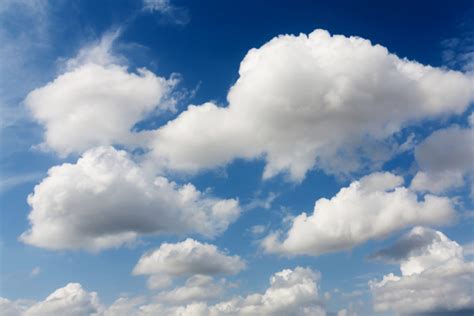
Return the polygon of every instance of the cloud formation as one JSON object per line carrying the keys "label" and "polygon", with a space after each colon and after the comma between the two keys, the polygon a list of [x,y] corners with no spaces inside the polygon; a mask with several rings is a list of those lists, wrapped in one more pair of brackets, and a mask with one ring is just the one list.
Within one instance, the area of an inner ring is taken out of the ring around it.
{"label": "cloud formation", "polygon": [[[188,304],[180,304],[179,300],[172,302],[159,302],[138,297],[134,298],[121,297],[109,306],[101,305],[95,292],[87,292],[83,290],[80,284],[72,283],[54,292],[43,301],[34,303],[30,302],[24,314],[20,309],[14,310],[10,308],[24,304],[20,301],[10,301],[0,297],[0,311],[3,316],[6,311],[13,311],[7,316],[34,316],[38,315],[67,316],[91,315],[98,316],[150,316],[159,315],[182,316],[266,315],[281,316],[304,315],[321,316],[326,315],[322,300],[319,295],[319,287],[320,273],[307,268],[297,267],[293,269],[286,269],[276,273],[270,278],[270,286],[262,293],[256,293],[243,297],[235,297],[229,300],[223,300],[213,305],[209,305],[206,301],[200,301],[206,293],[195,296],[195,301]],[[194,283],[201,286],[208,282],[208,278],[201,276],[186,284]],[[176,292],[174,298],[178,297]]]}
{"label": "cloud formation", "polygon": [[415,176],[411,184],[412,188],[419,191],[427,191],[437,193],[442,193],[454,188],[458,188],[464,185],[466,176],[471,179],[474,172],[474,132],[473,123],[474,113],[470,117],[471,122],[469,127],[463,128],[457,125],[436,131],[415,148],[415,158],[421,170]]}
{"label": "cloud formation", "polygon": [[278,36],[259,48],[250,50],[240,65],[239,78],[227,94],[228,106],[220,107],[211,102],[200,105],[192,105],[175,119],[156,131],[151,146],[153,152],[149,159],[163,168],[192,172],[224,165],[237,158],[251,159],[262,158],[266,161],[263,177],[268,178],[280,173],[287,173],[292,180],[299,181],[303,179],[307,171],[313,168],[320,168],[330,173],[343,174],[378,164],[391,156],[382,144],[402,128],[418,120],[433,118],[442,115],[461,114],[474,99],[474,77],[468,74],[427,66],[398,57],[379,45],[374,45],[362,38],[337,35],[332,36],[325,30],[317,30],[308,34]]}
{"label": "cloud formation", "polygon": [[236,274],[245,268],[246,264],[239,256],[230,256],[221,251],[214,245],[205,243],[201,243],[189,238],[184,241],[174,244],[164,243],[157,249],[143,255],[139,260],[133,270],[133,275],[149,275],[151,276],[148,282],[149,288],[157,288],[169,285],[168,278],[177,277],[199,275],[207,275],[207,276]]}
{"label": "cloud formation", "polygon": [[449,199],[427,194],[420,201],[415,192],[403,187],[403,178],[388,172],[374,173],[351,183],[348,187],[343,188],[331,199],[322,198],[316,201],[313,214],[309,215],[303,213],[297,216],[292,220],[289,230],[284,234],[277,232],[271,233],[262,241],[262,245],[267,252],[291,255],[319,255],[325,253],[349,249],[372,239],[380,239],[398,230],[415,225],[441,225],[450,222],[455,216],[455,212]]}
{"label": "cloud formation", "polygon": [[43,148],[52,150],[63,156],[73,153],[80,153],[94,146],[120,144],[135,147],[140,145],[139,136],[131,130],[136,123],[155,110],[169,110],[173,108],[173,103],[166,100],[170,92],[177,82],[174,78],[166,79],[158,76],[143,67],[131,73],[121,62],[122,58],[111,53],[112,45],[119,32],[104,35],[100,42],[88,46],[82,49],[76,57],[66,61],[66,72],[60,75],[53,81],[44,86],[31,91],[24,101],[33,118],[45,128]]}
{"label": "cloud formation", "polygon": [[38,184],[28,198],[31,211],[28,217],[31,225],[30,229],[21,235],[21,240],[34,246],[52,249],[70,249],[81,248],[94,251],[117,246],[133,241],[141,235],[162,233],[179,234],[189,234],[196,233],[211,238],[223,232],[240,214],[239,202],[234,199],[217,199],[199,191],[191,184],[179,185],[163,177],[156,177],[144,170],[132,160],[126,152],[109,147],[99,147],[87,151],[74,164],[66,163],[51,168],[48,172],[48,176]]}
{"label": "cloud formation", "polygon": [[[465,261],[462,247],[438,231],[422,227],[415,227],[392,247],[379,252],[375,257],[387,258],[400,264],[401,276],[391,273],[384,276],[382,280],[375,280],[368,282],[374,298],[374,309],[379,312],[392,310],[402,314],[442,313],[446,315],[454,314],[461,311],[474,313],[474,296],[472,292],[472,285],[474,281],[474,263]],[[405,248],[403,252],[399,250]]]}
{"label": "cloud formation", "polygon": [[61,315],[74,316],[94,315],[99,312],[101,307],[97,293],[85,291],[79,283],[68,283],[65,287],[58,289],[51,294],[43,301],[35,303],[24,312],[23,316],[42,316],[46,315],[57,316]]}

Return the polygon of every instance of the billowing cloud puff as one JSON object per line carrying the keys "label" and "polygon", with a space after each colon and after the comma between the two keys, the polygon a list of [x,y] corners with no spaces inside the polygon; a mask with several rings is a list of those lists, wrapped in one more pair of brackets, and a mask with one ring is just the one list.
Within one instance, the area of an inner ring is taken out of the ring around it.
{"label": "billowing cloud puff", "polygon": [[131,131],[134,125],[155,109],[165,110],[169,109],[172,103],[164,101],[176,82],[175,78],[168,80],[157,76],[148,70],[141,68],[135,73],[128,71],[126,66],[117,64],[119,58],[110,53],[111,46],[118,33],[106,35],[98,44],[82,49],[76,57],[66,62],[67,71],[48,84],[29,93],[25,101],[34,119],[44,126],[45,131],[43,147],[53,150],[63,156],[73,153],[80,153],[92,147],[101,145],[122,144],[133,146],[139,145],[139,136]]}
{"label": "billowing cloud puff", "polygon": [[[119,304],[128,308],[128,315],[190,315],[194,316],[199,315],[207,316],[236,315],[279,315],[283,316],[300,315],[310,315],[315,316],[322,315],[326,315],[319,293],[319,284],[320,274],[308,268],[297,267],[293,270],[287,269],[274,274],[270,279],[270,286],[263,294],[257,293],[251,294],[245,297],[236,297],[230,300],[225,300],[210,306],[205,302],[196,302],[186,305],[178,305],[172,306],[160,303],[141,305],[137,303],[134,309],[130,308],[130,304],[123,300]],[[133,311],[141,311],[134,314]]]}
{"label": "billowing cloud puff", "polygon": [[455,212],[448,198],[429,195],[425,195],[423,200],[419,200],[416,194],[403,186],[403,178],[390,173],[374,173],[352,183],[347,187],[343,188],[331,199],[322,198],[316,201],[313,214],[309,215],[303,213],[294,218],[288,231],[284,236],[279,232],[272,233],[263,240],[262,245],[267,252],[295,255],[302,254],[313,255],[349,249],[370,239],[382,238],[396,231],[407,227],[421,224],[432,225],[438,225],[445,224],[454,218]]}
{"label": "billowing cloud puff", "polygon": [[86,292],[79,283],[68,283],[65,287],[58,289],[51,294],[44,300],[35,304],[26,310],[23,316],[42,316],[46,315],[57,316],[73,316],[96,315],[100,310],[101,306],[96,292]]}
{"label": "billowing cloud puff", "polygon": [[[78,283],[72,283],[63,288],[57,290],[45,300],[34,304],[30,302],[25,314],[18,308],[7,316],[33,316],[37,315],[66,316],[92,315],[97,316],[152,316],[157,315],[186,316],[263,315],[286,316],[309,315],[313,316],[326,315],[322,300],[319,295],[319,284],[320,274],[308,268],[296,267],[294,270],[286,269],[276,273],[270,278],[270,285],[263,294],[257,293],[251,294],[245,297],[238,297],[228,300],[223,300],[213,305],[209,305],[205,300],[206,293],[193,293],[195,302],[187,304],[181,304],[179,299],[166,302],[152,301],[140,297],[134,298],[121,297],[108,307],[100,304],[96,292],[85,292]],[[201,276],[186,283],[188,285],[201,286],[204,290],[209,284],[210,278]],[[0,313],[4,313],[15,304],[20,305],[20,301],[14,302],[0,298]],[[180,297],[176,291],[173,298],[183,298],[190,293]],[[199,301],[200,297],[204,301]]]}
{"label": "billowing cloud puff", "polygon": [[217,199],[200,192],[191,183],[181,186],[162,177],[157,178],[144,170],[128,157],[126,152],[109,147],[99,147],[87,151],[73,164],[67,163],[53,167],[48,172],[48,176],[39,183],[27,199],[31,209],[29,216],[31,228],[21,235],[21,240],[29,244],[50,249],[63,249],[84,248],[92,251],[116,246],[135,240],[140,234],[174,233],[175,234],[196,233],[209,237],[213,237],[222,232],[240,215],[239,201],[233,199],[223,200]]}
{"label": "billowing cloud puff", "polygon": [[238,256],[230,256],[222,252],[214,245],[199,242],[189,238],[184,241],[174,244],[164,243],[157,249],[146,254],[141,257],[133,270],[133,274],[138,275],[151,275],[148,284],[150,288],[158,288],[169,284],[169,282],[160,282],[163,280],[167,280],[172,277],[199,275],[224,275],[235,274],[245,268],[245,262]]}
{"label": "billowing cloud puff", "polygon": [[332,36],[324,30],[317,30],[309,34],[278,36],[259,48],[250,50],[240,65],[239,78],[228,94],[228,107],[220,107],[210,102],[198,106],[192,105],[175,119],[156,131],[151,145],[152,151],[150,160],[162,167],[190,172],[226,164],[236,158],[252,159],[262,157],[266,162],[264,179],[286,171],[293,180],[301,180],[309,169],[316,167],[335,173],[347,173],[387,159],[391,155],[377,146],[395,133],[414,121],[444,115],[462,113],[474,98],[474,77],[460,72],[426,66],[390,54],[387,49],[359,37]]}
{"label": "billowing cloud puff", "polygon": [[158,300],[162,302],[175,303],[182,303],[198,301],[206,301],[217,298],[223,294],[225,290],[224,288],[225,284],[224,280],[217,282],[214,281],[213,277],[206,275],[201,275],[194,275],[187,280],[183,286],[175,288],[171,290],[161,292],[157,297]]}
{"label": "billowing cloud puff", "polygon": [[220,303],[213,307],[225,314],[227,313],[239,315],[326,315],[319,294],[319,287],[318,283],[320,278],[319,272],[315,272],[308,268],[296,267],[294,270],[286,269],[276,273],[270,278],[270,287],[262,294],[251,294],[244,298],[236,298],[230,301]]}
{"label": "billowing cloud puff", "polygon": [[461,311],[474,313],[474,295],[472,291],[472,285],[474,281],[474,263],[465,261],[462,247],[448,238],[441,232],[421,227],[415,227],[392,247],[378,252],[375,257],[381,259],[387,259],[391,262],[400,262],[401,277],[392,273],[385,275],[381,281],[374,280],[369,282],[370,287],[374,297],[374,309],[379,312],[392,310],[402,314],[442,313],[446,315],[454,314]]}
{"label": "billowing cloud puff", "polygon": [[443,129],[437,131],[432,134],[416,148],[415,153],[416,161],[420,167],[421,171],[417,173],[412,181],[411,187],[416,190],[423,191],[428,191],[436,193],[440,193],[450,189],[463,186],[465,182],[465,177],[472,177],[474,170],[474,130],[472,125],[466,128],[462,128],[456,125]]}

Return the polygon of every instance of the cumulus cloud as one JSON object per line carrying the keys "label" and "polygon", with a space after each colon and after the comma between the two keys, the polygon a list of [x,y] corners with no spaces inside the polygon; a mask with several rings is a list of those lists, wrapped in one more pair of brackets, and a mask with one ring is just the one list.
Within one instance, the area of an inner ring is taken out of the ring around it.
{"label": "cumulus cloud", "polygon": [[292,221],[289,229],[284,235],[280,232],[271,233],[263,240],[262,245],[267,252],[295,255],[303,254],[313,255],[349,249],[370,239],[377,239],[382,238],[398,230],[411,226],[423,224],[430,225],[441,225],[450,222],[455,216],[455,212],[449,199],[427,194],[420,201],[415,192],[403,187],[403,178],[388,172],[383,173],[374,173],[352,183],[347,187],[343,188],[331,199],[322,198],[316,201],[313,214],[309,215],[303,213],[295,217]]}
{"label": "cumulus cloud", "polygon": [[377,256],[381,258],[387,258],[400,264],[401,276],[391,273],[384,276],[382,280],[373,280],[369,283],[374,299],[374,309],[379,312],[392,310],[402,314],[438,313],[445,315],[455,314],[459,312],[474,312],[474,297],[471,286],[474,282],[474,263],[465,261],[462,247],[456,242],[451,240],[442,233],[428,228],[420,227],[415,227],[392,247],[379,252]]}
{"label": "cumulus cloud", "polygon": [[28,217],[32,228],[21,235],[21,240],[35,246],[51,249],[68,249],[81,248],[94,251],[118,246],[136,239],[139,235],[146,234],[171,233],[175,234],[196,233],[208,237],[213,237],[224,231],[240,214],[239,202],[234,199],[217,199],[199,191],[191,184],[179,185],[162,177],[156,177],[144,170],[131,159],[126,152],[109,147],[99,147],[87,151],[74,164],[66,163],[51,168],[48,172],[48,176],[38,184],[28,198],[31,211]]}
{"label": "cumulus cloud", "polygon": [[[417,173],[412,181],[411,187],[416,190],[421,191],[428,191],[436,193],[440,193],[454,188],[458,188],[464,185],[466,177],[472,177],[474,170],[474,131],[472,121],[471,126],[466,128],[454,125],[445,129],[438,130],[431,135],[415,149],[415,158],[421,170]],[[472,113],[470,118],[474,117]]]}
{"label": "cumulus cloud", "polygon": [[167,79],[158,76],[143,67],[131,73],[121,62],[122,58],[111,53],[112,43],[118,35],[118,32],[105,35],[100,42],[88,46],[81,50],[77,56],[65,62],[67,71],[48,84],[30,92],[24,101],[33,118],[43,126],[45,130],[43,148],[53,150],[63,156],[73,153],[80,153],[94,146],[117,144],[129,145],[133,147],[140,145],[140,137],[132,131],[133,126],[148,114],[155,110],[170,110],[173,106],[173,102],[167,102],[168,95],[177,82],[175,78]]}
{"label": "cumulus cloud", "polygon": [[65,287],[58,289],[48,296],[44,301],[38,302],[33,305],[24,312],[23,316],[42,316],[46,315],[57,316],[63,315],[72,316],[95,315],[100,311],[101,305],[100,305],[97,293],[85,291],[79,283],[68,283]]}
{"label": "cumulus cloud", "polygon": [[[293,269],[286,269],[272,275],[270,279],[270,286],[262,293],[254,293],[244,297],[238,296],[228,300],[223,300],[213,305],[209,305],[206,301],[206,293],[197,293],[171,292],[174,300],[163,301],[163,297],[153,300],[142,297],[121,297],[109,306],[100,305],[96,292],[85,292],[78,283],[70,283],[65,287],[57,290],[45,300],[37,303],[29,303],[24,315],[20,309],[4,315],[13,316],[52,315],[71,316],[82,315],[109,316],[146,316],[159,315],[182,316],[267,315],[281,316],[304,315],[326,315],[323,304],[324,300],[320,298],[319,287],[320,273],[307,268],[297,267]],[[209,289],[210,278],[205,276],[190,278],[186,284],[189,289],[196,286]],[[15,304],[19,307],[20,301],[13,302],[2,298],[0,302],[0,311],[2,315]],[[187,304],[182,302],[191,297],[194,302]]]}
{"label": "cumulus cloud", "polygon": [[157,130],[150,145],[152,152],[150,160],[164,168],[189,172],[225,165],[236,158],[252,159],[263,158],[266,162],[263,178],[268,178],[282,172],[288,173],[291,179],[298,181],[303,178],[308,170],[316,167],[332,173],[347,173],[380,163],[390,157],[390,150],[381,145],[395,133],[417,120],[452,114],[461,114],[474,99],[474,77],[468,74],[427,66],[397,57],[385,48],[358,37],[332,36],[324,30],[317,30],[309,34],[278,36],[259,48],[250,50],[240,65],[239,78],[227,94],[228,106],[220,107],[213,103],[191,106],[174,120]]}
{"label": "cumulus cloud", "polygon": [[[221,251],[214,245],[205,243],[201,243],[189,238],[184,241],[174,244],[164,243],[157,249],[143,255],[139,260],[133,270],[133,275],[152,275],[148,283],[149,287],[154,288],[162,287],[168,283],[159,283],[161,279],[167,280],[171,277],[189,276],[196,275],[205,275],[209,276],[218,275],[226,275],[235,274],[245,268],[246,264],[239,256],[231,256]],[[192,278],[189,285],[194,285],[193,280]]]}
{"label": "cumulus cloud", "polygon": [[160,292],[157,298],[159,301],[173,303],[183,303],[197,301],[206,301],[222,296],[225,290],[225,281],[223,280],[215,282],[212,276],[198,274],[193,276],[186,280],[185,284],[183,286],[172,289],[172,290]]}

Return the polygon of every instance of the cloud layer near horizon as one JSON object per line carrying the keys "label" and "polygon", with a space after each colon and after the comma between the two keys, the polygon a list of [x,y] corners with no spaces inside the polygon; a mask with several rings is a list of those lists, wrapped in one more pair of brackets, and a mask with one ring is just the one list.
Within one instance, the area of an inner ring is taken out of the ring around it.
{"label": "cloud layer near horizon", "polygon": [[474,281],[474,262],[465,261],[463,254],[463,248],[457,243],[451,240],[441,232],[422,227],[415,227],[405,235],[392,247],[377,253],[374,257],[382,260],[387,259],[391,262],[400,263],[401,277],[392,273],[384,276],[382,280],[371,280],[369,285],[374,296],[374,309],[379,312],[392,310],[402,314],[442,313],[446,315],[460,311],[469,311],[474,312],[474,298],[472,294],[472,285]]}

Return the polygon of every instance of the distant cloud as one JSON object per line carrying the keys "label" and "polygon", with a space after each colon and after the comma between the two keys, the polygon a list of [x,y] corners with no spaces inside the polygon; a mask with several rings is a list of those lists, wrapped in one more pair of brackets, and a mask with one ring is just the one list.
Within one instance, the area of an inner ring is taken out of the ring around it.
{"label": "distant cloud", "polygon": [[40,267],[34,267],[30,273],[30,277],[34,277],[40,274],[41,270]]}
{"label": "distant cloud", "polygon": [[378,239],[404,228],[420,224],[433,225],[440,225],[448,223],[455,218],[455,213],[452,203],[448,198],[431,195],[425,195],[422,200],[418,199],[417,194],[403,186],[403,178],[390,173],[386,172],[371,174],[351,183],[348,187],[343,188],[331,199],[322,198],[316,201],[313,214],[308,215],[303,213],[292,219],[290,227],[287,232],[276,231],[270,234],[262,241],[262,246],[267,252],[289,255],[319,255],[325,253],[346,250],[372,239]]}
{"label": "distant cloud", "polygon": [[[262,315],[266,316],[291,315],[302,315],[321,316],[326,315],[324,307],[324,300],[320,295],[320,273],[309,268],[297,267],[293,269],[285,269],[276,273],[271,276],[269,287],[262,293],[253,293],[244,297],[236,296],[228,300],[223,299],[214,304],[208,304],[206,300],[220,293],[219,285],[212,283],[211,278],[204,276],[199,276],[189,279],[183,287],[167,292],[163,292],[152,300],[140,297],[121,297],[109,306],[101,304],[97,293],[85,291],[79,283],[71,283],[62,288],[56,290],[43,301],[35,302],[21,300],[13,301],[0,297],[0,314],[7,316],[36,316],[43,315],[80,316],[86,315],[107,316],[127,315],[144,316],[165,315],[176,316],[191,315],[189,316],[206,315],[220,316],[229,315]],[[186,303],[189,299],[192,303]]]}
{"label": "distant cloud", "polygon": [[474,262],[466,261],[463,256],[463,250],[461,246],[448,238],[441,232],[422,227],[415,227],[393,246],[387,249],[378,252],[379,256],[395,260],[400,263],[401,277],[391,273],[384,276],[382,280],[373,280],[368,282],[374,297],[374,309],[379,312],[394,311],[401,314],[439,315],[455,315],[474,312],[474,298],[472,294],[472,285],[474,281]]}
{"label": "distant cloud", "polygon": [[42,178],[46,174],[43,172],[32,172],[30,173],[23,174],[7,175],[2,175],[0,178],[0,192],[3,192],[12,188],[16,186],[28,183],[32,183],[36,182]]}
{"label": "distant cloud", "polygon": [[148,284],[150,288],[157,288],[169,285],[169,282],[160,282],[160,280],[168,280],[171,278],[183,276],[204,275],[210,276],[236,274],[245,268],[246,264],[239,256],[231,256],[224,253],[215,246],[211,244],[201,243],[189,238],[184,241],[174,244],[164,243],[157,249],[142,256],[132,271],[134,275],[151,275]]}
{"label": "distant cloud", "polygon": [[[415,176],[411,184],[412,189],[420,191],[426,191],[436,193],[442,193],[457,188],[461,187],[467,182],[472,186],[471,182],[474,175],[474,125],[470,121],[470,126],[465,128],[455,125],[434,132],[415,148],[415,154],[416,161],[421,169]],[[472,179],[467,181],[465,178]],[[474,117],[472,113],[470,118]]]}
{"label": "distant cloud", "polygon": [[155,12],[161,14],[162,22],[166,23],[170,23],[182,25],[189,24],[190,20],[189,14],[187,9],[182,7],[178,7],[173,5],[170,0],[143,0],[143,8],[148,11]]}

